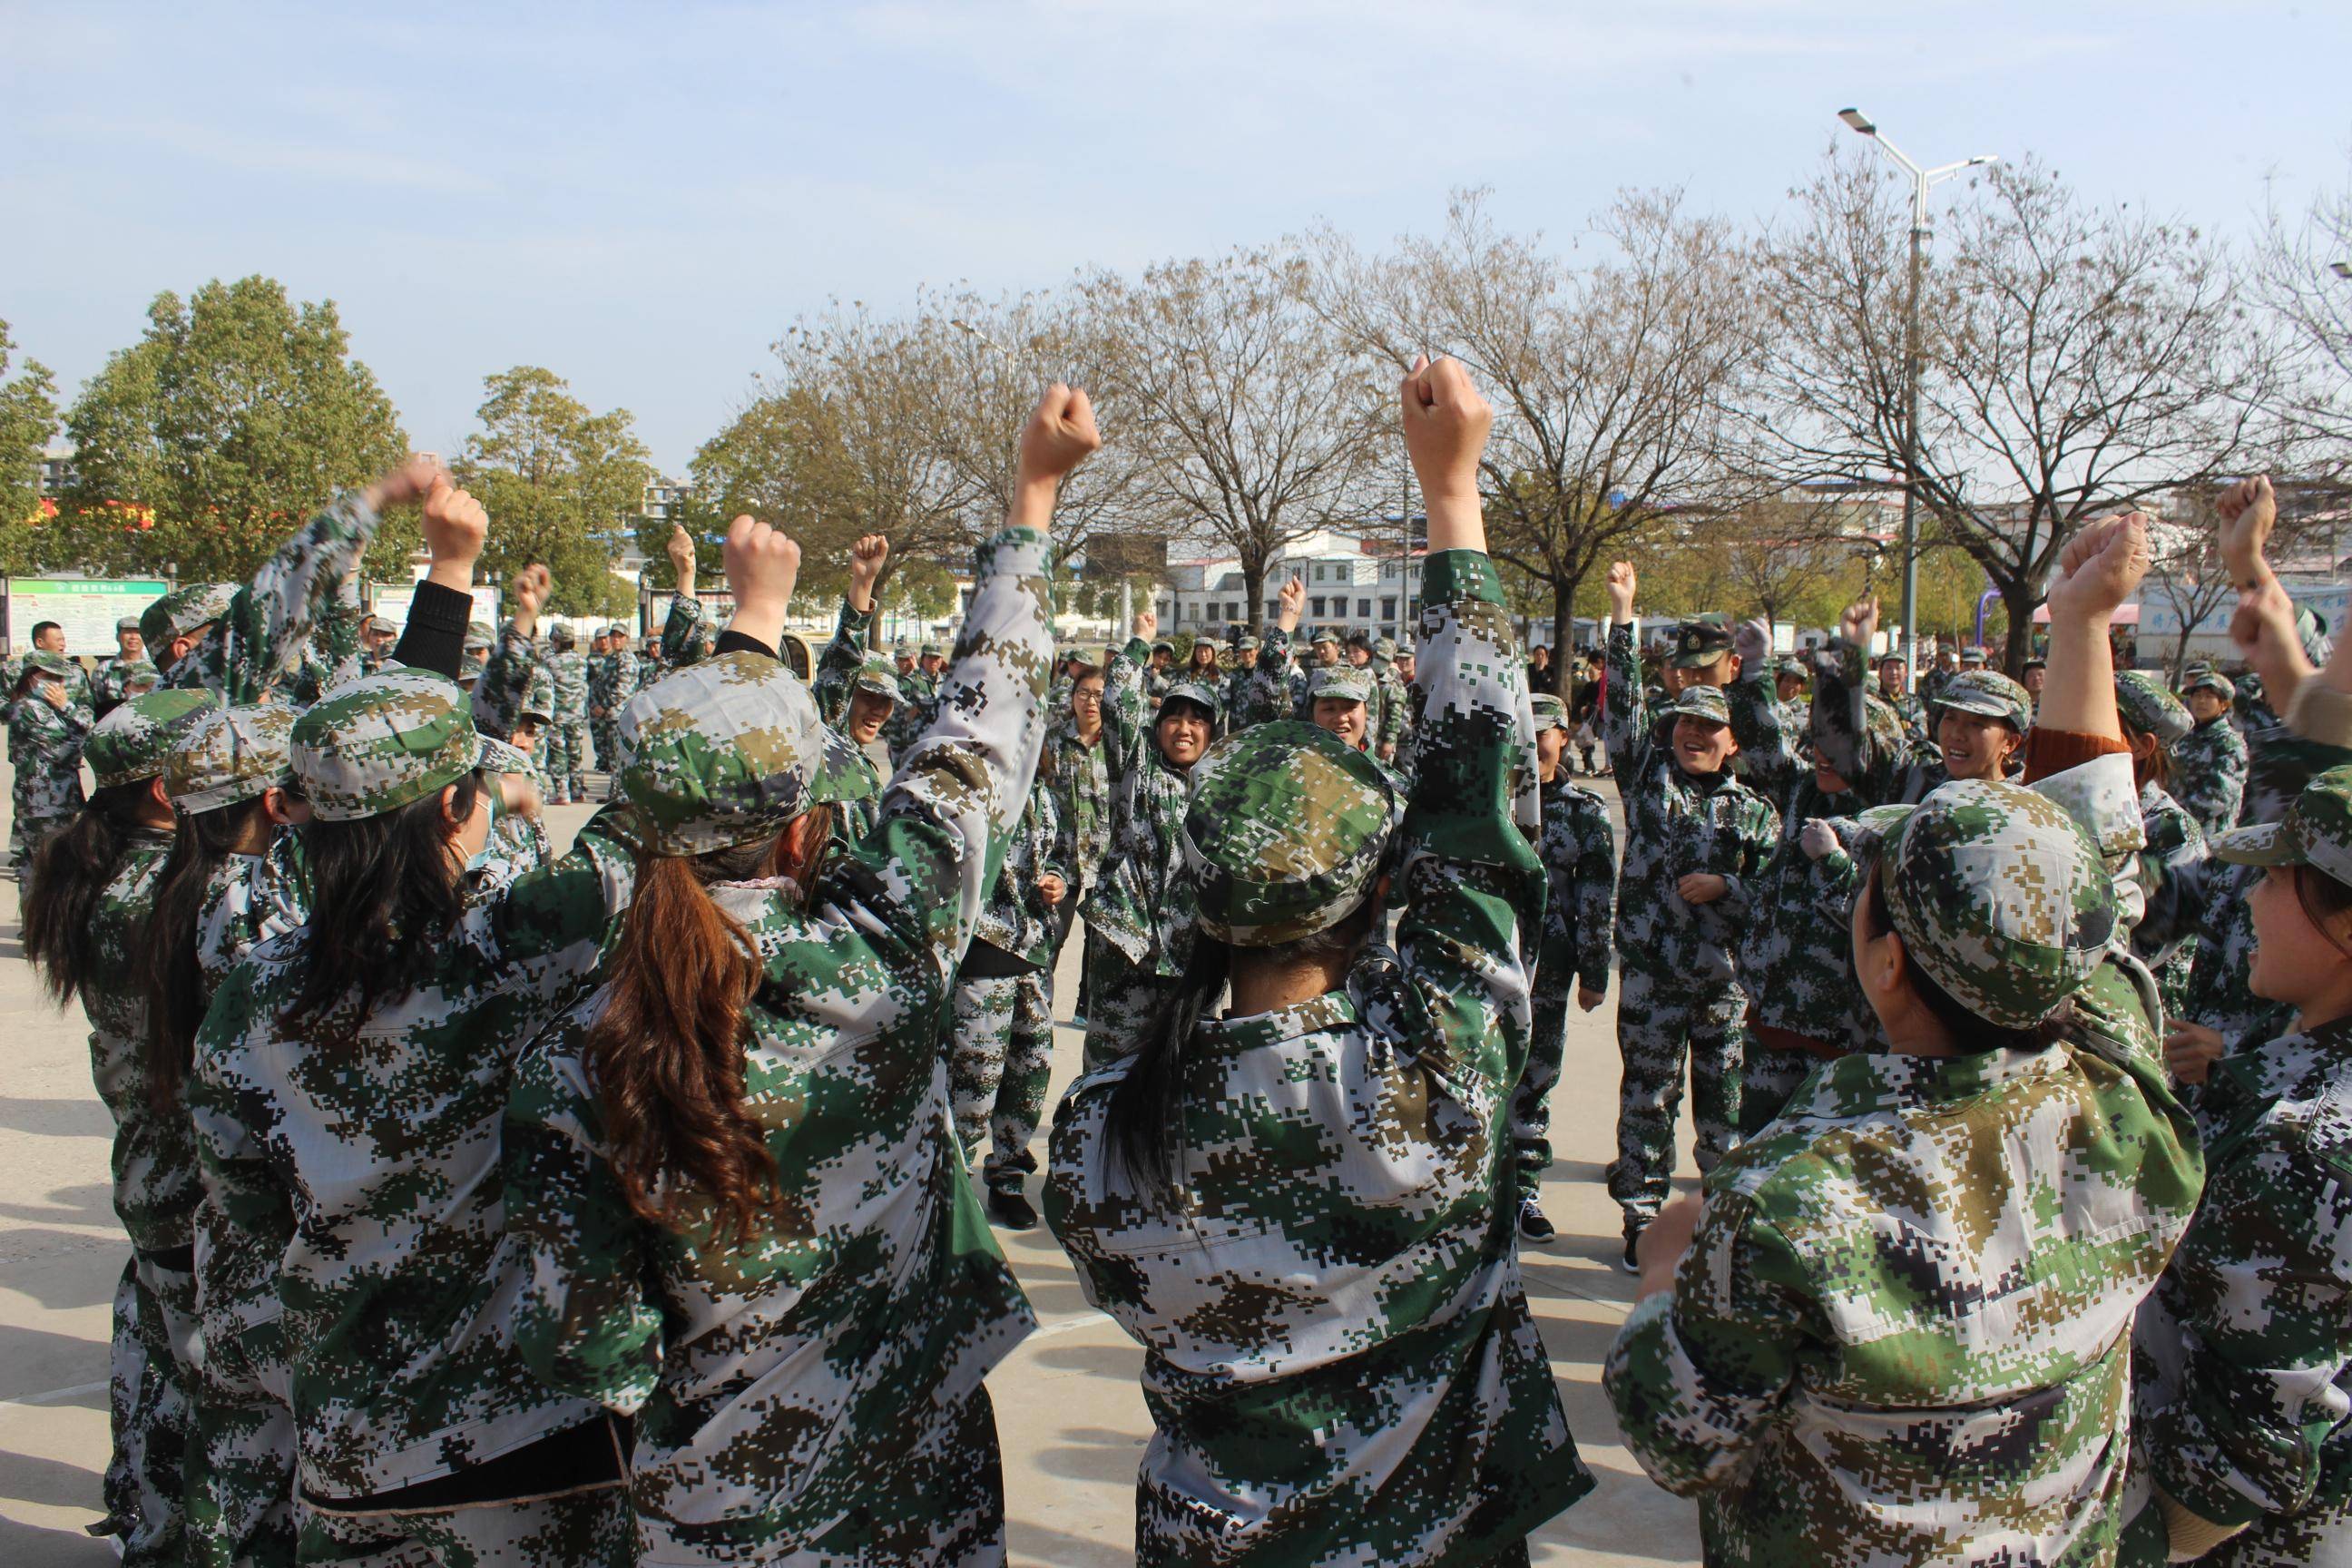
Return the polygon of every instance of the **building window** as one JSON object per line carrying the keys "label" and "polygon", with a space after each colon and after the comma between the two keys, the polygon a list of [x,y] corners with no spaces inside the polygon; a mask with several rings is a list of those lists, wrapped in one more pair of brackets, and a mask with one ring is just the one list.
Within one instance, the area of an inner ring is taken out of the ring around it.
{"label": "building window", "polygon": [[1381,600],[1381,616],[1383,621],[1392,621],[1396,618],[1397,607],[1397,599],[1392,596],[1384,596]]}
{"label": "building window", "polygon": [[1357,600],[1357,616],[1360,620],[1369,621],[1371,617],[1371,601],[1368,598]]}
{"label": "building window", "polygon": [[1327,601],[1324,597],[1317,596],[1310,599],[1310,611],[1313,616],[1319,620],[1325,616]]}

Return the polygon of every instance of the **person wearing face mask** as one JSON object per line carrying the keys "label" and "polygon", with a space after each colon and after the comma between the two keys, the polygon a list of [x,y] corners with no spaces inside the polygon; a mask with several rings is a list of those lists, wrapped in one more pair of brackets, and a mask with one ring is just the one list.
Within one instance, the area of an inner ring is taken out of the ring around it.
{"label": "person wearing face mask", "polygon": [[1133,616],[1130,641],[1111,657],[1104,702],[1105,757],[1111,795],[1110,826],[1104,877],[1079,910],[1087,926],[1085,1059],[1091,1068],[1131,1052],[1160,1016],[1185,970],[1193,940],[1192,885],[1182,872],[1180,830],[1192,769],[1211,742],[1216,710],[1214,692],[1184,680],[1172,683],[1147,716],[1146,683],[1157,616],[1146,609]]}
{"label": "person wearing face mask", "polygon": [[65,656],[37,647],[25,656],[8,716],[8,754],[13,772],[10,870],[20,881],[20,897],[37,849],[48,834],[70,822],[82,808],[85,799],[80,776],[82,743],[92,723],[89,714],[72,700]]}
{"label": "person wearing face mask", "polygon": [[[1623,1211],[1624,1267],[1633,1268],[1637,1239],[1668,1195],[1685,1059],[1690,1066],[1699,1168],[1709,1171],[1737,1142],[1746,1002],[1738,983],[1737,945],[1780,828],[1774,804],[1734,776],[1733,710],[1723,689],[1692,680],[1656,715],[1642,688],[1637,653],[1634,567],[1621,561],[1611,567],[1606,736],[1611,764],[1624,801],[1627,826],[1618,899],[1617,945],[1622,977],[1617,1026],[1622,1063],[1616,1158],[1609,1167],[1609,1190]],[[1759,676],[1749,688],[1769,702]]]}

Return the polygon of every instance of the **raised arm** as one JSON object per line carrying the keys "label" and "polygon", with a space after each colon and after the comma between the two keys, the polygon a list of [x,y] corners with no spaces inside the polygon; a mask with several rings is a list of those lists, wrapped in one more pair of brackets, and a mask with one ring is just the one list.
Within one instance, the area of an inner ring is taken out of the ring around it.
{"label": "raised arm", "polygon": [[1105,756],[1115,803],[1124,795],[1123,784],[1145,765],[1150,727],[1145,680],[1150,642],[1157,629],[1156,614],[1147,609],[1132,616],[1130,639],[1124,647],[1111,650],[1102,703]]}
{"label": "raised arm", "polygon": [[501,626],[497,645],[477,679],[471,699],[477,726],[496,738],[507,738],[519,720],[533,672],[540,661],[535,640],[538,616],[551,591],[551,578],[544,565],[532,564],[517,573],[508,585],[509,617]]}
{"label": "raised arm", "polygon": [[695,543],[682,525],[674,524],[673,534],[664,549],[674,568],[677,586],[662,633],[662,657],[673,668],[699,661],[710,654],[710,638],[702,606],[696,594],[697,566]]}
{"label": "raised arm", "polygon": [[852,547],[849,585],[837,616],[836,630],[821,655],[813,690],[826,723],[838,725],[844,718],[856,677],[863,666],[876,607],[874,586],[888,557],[888,542],[883,535],[870,534],[858,539]]}
{"label": "raised arm", "polygon": [[1617,562],[1608,569],[1606,584],[1612,619],[1606,638],[1605,668],[1607,672],[1602,733],[1604,747],[1621,792],[1638,788],[1640,769],[1648,748],[1650,725],[1636,641],[1638,627],[1635,613],[1637,576],[1631,562]]}

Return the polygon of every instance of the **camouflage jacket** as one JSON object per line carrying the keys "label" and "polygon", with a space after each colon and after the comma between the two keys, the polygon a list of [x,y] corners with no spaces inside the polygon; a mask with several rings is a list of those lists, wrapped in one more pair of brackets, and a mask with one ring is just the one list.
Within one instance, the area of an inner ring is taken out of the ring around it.
{"label": "camouflage jacket", "polygon": [[1938,748],[1924,736],[1914,739],[1907,731],[1895,744],[1872,728],[1868,721],[1869,685],[1861,649],[1835,638],[1814,656],[1814,694],[1811,712],[1811,738],[1817,757],[1874,805],[1915,804],[1950,779]]}
{"label": "camouflage jacket", "polygon": [[328,1497],[390,1491],[475,1465],[593,1415],[593,1406],[535,1381],[512,1342],[513,1310],[524,1279],[502,1240],[506,1222],[499,1133],[517,1050],[587,979],[632,884],[632,858],[608,837],[597,819],[562,862],[521,879],[476,871],[461,921],[410,992],[348,1022],[363,1047],[287,1037],[278,1022],[303,976],[307,927],[261,943],[219,986],[200,1035],[191,1098],[208,1195],[198,1256],[205,1339],[236,1343],[283,1318],[302,1486]]}
{"label": "camouflage jacket", "polygon": [[1376,697],[1375,712],[1370,715],[1369,739],[1375,756],[1392,752],[1403,741],[1409,719],[1406,686],[1392,662],[1375,658],[1370,667],[1373,673]]}
{"label": "camouflage jacket", "polygon": [[1547,879],[1544,916],[1533,984],[1538,994],[1564,997],[1576,986],[1605,992],[1611,969],[1616,858],[1613,829],[1601,797],[1571,783],[1564,768],[1551,783],[1539,784],[1542,817],[1538,851]]}
{"label": "camouflage jacket", "polygon": [[[1850,910],[1862,877],[1856,827],[1851,815],[1869,804],[1853,793],[1829,796],[1808,776],[1797,787],[1757,906],[1759,913],[1741,938],[1739,967],[1750,1001],[1750,1023],[1793,1033],[1845,1050],[1885,1049],[1882,1031],[1851,967]],[[1817,860],[1808,857],[1798,838],[1808,818],[1824,819],[1838,837],[1839,847]]]}
{"label": "camouflage jacket", "polygon": [[1256,689],[1255,667],[1237,667],[1224,676],[1219,690],[1227,732],[1232,733],[1265,721],[1268,717],[1253,696]]}
{"label": "camouflage jacket", "polygon": [[476,681],[471,695],[471,708],[477,725],[483,732],[503,740],[510,736],[522,716],[522,709],[534,674],[544,675],[552,684],[553,673],[548,660],[549,648],[543,637],[524,635],[511,619],[501,624],[494,649]]}
{"label": "camouflage jacket", "polygon": [[[1620,961],[1679,991],[1713,989],[1734,982],[1738,933],[1748,921],[1759,875],[1770,859],[1781,824],[1773,805],[1727,772],[1701,779],[1685,772],[1654,730],[1638,677],[1632,626],[1616,625],[1609,633],[1610,692],[1604,731],[1609,756],[1628,820],[1618,897],[1616,938]],[[1713,904],[1691,905],[1676,890],[1683,875],[1706,871],[1725,877],[1728,891]]]}
{"label": "camouflage jacket", "polygon": [[2205,837],[2195,819],[2152,779],[2140,788],[2140,805],[2147,843],[2138,855],[2138,879],[2147,908],[2132,936],[2132,950],[2157,975],[2169,1014],[2179,1008],[2189,980],[2200,896],[2197,882],[2207,856]]}
{"label": "camouflage jacket", "polygon": [[2237,825],[2248,774],[2248,747],[2226,713],[2197,726],[2170,747],[2172,772],[2169,792],[2196,821],[2207,837]]}
{"label": "camouflage jacket", "polygon": [[660,658],[665,669],[676,669],[710,657],[716,640],[704,605],[694,595],[673,595],[660,639]]}
{"label": "camouflage jacket", "polygon": [[1932,742],[1927,708],[1918,695],[1908,691],[1898,693],[1887,700],[1901,725],[1906,739],[1916,746],[1924,746]]}
{"label": "camouflage jacket", "polygon": [[1311,709],[1305,697],[1308,678],[1291,650],[1289,634],[1274,626],[1262,637],[1259,659],[1252,670],[1235,672],[1245,679],[1243,712],[1233,727],[1242,730],[1259,723],[1289,719],[1311,720]]}
{"label": "camouflage jacket", "polygon": [[1346,988],[1276,1012],[1203,1023],[1179,1060],[1177,1170],[1171,1188],[1138,1184],[1106,1147],[1106,1105],[1131,1064],[1124,1059],[1077,1081],[1056,1111],[1043,1207],[1090,1299],[1145,1347],[1144,1392],[1158,1434],[1145,1453],[1138,1493],[1138,1563],[1149,1565],[1241,1563],[1423,1564],[1484,1562],[1589,1490],[1519,1280],[1509,1190],[1507,1103],[1529,1047],[1530,993],[1517,922],[1542,897],[1542,871],[1507,805],[1531,721],[1496,573],[1482,554],[1432,555],[1421,645],[1430,689],[1421,781],[1402,829],[1400,953],[1372,943],[1358,956]]}
{"label": "camouflage jacket", "polygon": [[252,949],[304,923],[308,920],[307,891],[298,876],[288,874],[299,862],[299,830],[280,828],[268,854],[228,854],[208,881],[196,917],[196,952],[208,999]]}
{"label": "camouflage jacket", "polygon": [[2307,1511],[2338,1514],[2352,1501],[2352,1019],[2268,1040],[2216,1065],[2198,1109],[2209,1166],[2202,1205],[2159,1285],[2140,1311],[2137,1452],[2165,1492],[2215,1523],[2256,1526],[2227,1561],[2313,1562],[2315,1551],[2288,1549],[2297,1537],[2292,1515]]}
{"label": "camouflage jacket", "polygon": [[586,721],[589,691],[586,656],[575,648],[569,651],[551,649],[545,661],[551,675],[556,712],[551,716],[555,723],[581,722]]}
{"label": "camouflage jacket", "polygon": [[864,664],[873,614],[859,612],[845,598],[837,613],[835,632],[821,652],[811,688],[824,722],[839,730],[845,717],[854,682]]}
{"label": "camouflage jacket", "polygon": [[264,563],[250,584],[237,590],[225,616],[164,673],[163,684],[173,689],[209,689],[231,704],[255,704],[309,659],[322,669],[321,684],[333,685],[356,674],[359,614],[356,571],[381,519],[353,493],[340,493]]}
{"label": "camouflage jacket", "polygon": [[1107,729],[1092,747],[1083,744],[1068,723],[1056,723],[1048,733],[1047,745],[1053,758],[1053,783],[1062,823],[1070,841],[1068,869],[1073,877],[1067,903],[1071,904],[1100,884],[1110,840],[1112,816]]}
{"label": "camouflage jacket", "polygon": [[100,897],[90,933],[95,965],[82,991],[94,1084],[115,1123],[111,1164],[113,1205],[134,1247],[149,1253],[171,1252],[192,1245],[194,1215],[202,1194],[194,1141],[185,1112],[160,1113],[151,1102],[147,1068],[146,930],[157,879],[173,840],[169,831],[134,831],[122,863]]}
{"label": "camouflage jacket", "polygon": [[[1868,1052],[1820,1067],[1769,1130],[1727,1156],[1706,1179],[1707,1207],[1671,1290],[1643,1300],[1623,1324],[1602,1377],[1633,1455],[1668,1489],[1699,1498],[1708,1563],[1750,1564],[2110,1562],[2124,1498],[2130,1321],[2190,1220],[2201,1178],[2196,1137],[2156,1053],[2153,986],[2136,962],[2112,954],[2080,996],[2077,1035],[2042,1051],[1988,1050],[1943,1058]],[[2036,786],[2062,802],[2116,868],[2125,870],[2140,832],[2128,758],[2111,754]]]}
{"label": "camouflage jacket", "polygon": [[1747,672],[1722,688],[1730,717],[1732,733],[1738,746],[1731,770],[1747,786],[1779,808],[1786,802],[1799,781],[1811,771],[1800,756],[1798,742],[1803,731],[1798,723],[1796,710],[1780,701],[1768,671]]}
{"label": "camouflage jacket", "polygon": [[1144,696],[1146,645],[1138,637],[1112,657],[1104,700],[1105,762],[1110,790],[1110,830],[1105,873],[1081,910],[1089,926],[1146,973],[1180,976],[1189,962],[1194,932],[1192,885],[1181,864],[1181,826],[1189,794],[1189,777],[1166,763],[1156,742],[1150,706]]}
{"label": "camouflage jacket", "polygon": [[907,1485],[910,1458],[1034,1322],[989,1231],[954,1142],[941,1027],[954,975],[1014,826],[1001,803],[1023,801],[1043,736],[1037,717],[1049,656],[1045,541],[1023,529],[990,544],[946,683],[952,698],[911,764],[890,783],[878,833],[821,878],[809,910],[782,883],[724,884],[712,893],[751,935],[763,973],[746,1011],[745,1114],[762,1128],[781,1176],[775,1226],[749,1242],[714,1245],[703,1219],[676,1233],[637,1222],[621,1198],[577,1040],[596,1005],[591,999],[525,1055],[509,1104],[507,1142],[514,1242],[526,1261],[519,1339],[541,1379],[637,1418],[632,1496],[651,1562],[771,1561],[827,1547],[825,1561],[931,1561],[917,1542],[844,1540],[861,1504]]}
{"label": "camouflage jacket", "polygon": [[143,654],[134,660],[117,654],[100,661],[89,681],[88,693],[96,717],[101,718],[127,698],[129,682],[137,673],[155,674],[153,664]]}
{"label": "camouflage jacket", "polygon": [[16,815],[27,821],[47,821],[78,811],[84,799],[80,778],[81,746],[92,721],[89,710],[70,702],[63,709],[55,708],[38,695],[28,694],[14,702],[8,720],[8,754],[15,773],[14,795]]}
{"label": "camouflage jacket", "polygon": [[1007,845],[1003,866],[982,912],[973,937],[1039,968],[1050,967],[1061,920],[1059,908],[1046,903],[1037,887],[1037,878],[1050,873],[1063,879],[1066,899],[1076,884],[1071,867],[1075,849],[1068,825],[1062,817],[1053,787],[1041,778],[1032,783],[1026,805]]}
{"label": "camouflage jacket", "polygon": [[937,683],[919,668],[900,676],[901,700],[884,728],[883,738],[894,759],[900,758],[928,729],[937,705]]}

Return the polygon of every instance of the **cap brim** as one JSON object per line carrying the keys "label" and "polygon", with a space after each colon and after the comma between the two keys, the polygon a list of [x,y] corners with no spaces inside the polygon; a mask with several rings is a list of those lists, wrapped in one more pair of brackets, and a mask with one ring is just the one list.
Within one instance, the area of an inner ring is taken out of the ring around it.
{"label": "cap brim", "polygon": [[530,773],[535,771],[534,764],[529,754],[507,742],[484,735],[479,737],[479,749],[476,767],[496,773]]}
{"label": "cap brim", "polygon": [[2272,822],[2231,829],[2215,836],[2207,842],[2210,853],[2217,859],[2234,864],[2263,866],[2294,866],[2310,863],[2303,845],[2286,831],[2285,822]]}
{"label": "cap brim", "polygon": [[1940,711],[1955,711],[2014,722],[2010,705],[1994,699],[1971,695],[1955,699],[1939,700],[1931,705]]}

